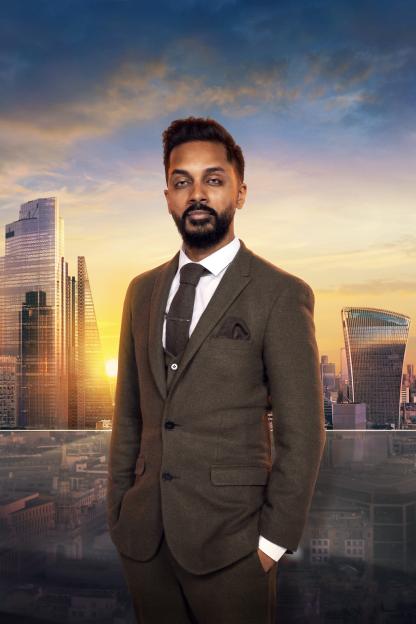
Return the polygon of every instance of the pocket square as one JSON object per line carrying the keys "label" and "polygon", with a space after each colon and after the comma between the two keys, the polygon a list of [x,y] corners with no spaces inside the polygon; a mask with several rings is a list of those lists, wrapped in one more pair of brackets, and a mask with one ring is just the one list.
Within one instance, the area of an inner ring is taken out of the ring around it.
{"label": "pocket square", "polygon": [[224,337],[232,339],[245,340],[250,340],[250,331],[246,323],[242,318],[230,316],[225,319],[217,331],[214,335],[214,337]]}

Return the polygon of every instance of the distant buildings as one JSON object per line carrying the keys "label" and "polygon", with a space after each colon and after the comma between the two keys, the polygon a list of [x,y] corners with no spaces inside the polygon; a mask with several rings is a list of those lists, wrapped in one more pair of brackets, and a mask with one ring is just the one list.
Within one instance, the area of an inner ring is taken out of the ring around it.
{"label": "distant buildings", "polygon": [[68,276],[68,264],[64,258],[64,226],[56,197],[35,199],[20,206],[19,219],[5,226],[5,255],[0,258],[0,427],[21,427],[33,429],[74,428],[95,428],[95,421],[111,418],[112,408],[109,385],[105,376],[85,258],[78,257],[78,278]]}
{"label": "distant buildings", "polygon": [[333,413],[332,417],[333,429],[353,430],[354,429],[367,429],[366,408],[365,403],[347,403],[333,403]]}
{"label": "distant buildings", "polygon": [[327,355],[321,355],[321,365],[320,363],[322,383],[324,391],[326,390],[331,391],[335,390],[336,386],[336,378],[335,365],[334,363],[330,363]]}
{"label": "distant buildings", "polygon": [[384,426],[390,424],[397,428],[401,426],[400,404],[403,363],[409,330],[410,318],[405,315],[381,309],[371,308],[345,307],[341,312],[348,368],[348,375],[352,401],[367,404],[367,426]]}

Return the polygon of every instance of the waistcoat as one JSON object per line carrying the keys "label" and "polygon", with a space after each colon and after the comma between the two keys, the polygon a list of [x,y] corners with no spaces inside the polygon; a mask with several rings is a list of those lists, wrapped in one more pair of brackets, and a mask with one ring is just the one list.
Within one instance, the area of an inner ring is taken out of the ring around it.
{"label": "waistcoat", "polygon": [[170,386],[173,379],[176,373],[177,369],[175,370],[171,368],[171,365],[175,363],[179,366],[181,357],[180,356],[174,356],[169,352],[165,348],[164,351],[165,366],[166,378],[167,390],[169,393]]}

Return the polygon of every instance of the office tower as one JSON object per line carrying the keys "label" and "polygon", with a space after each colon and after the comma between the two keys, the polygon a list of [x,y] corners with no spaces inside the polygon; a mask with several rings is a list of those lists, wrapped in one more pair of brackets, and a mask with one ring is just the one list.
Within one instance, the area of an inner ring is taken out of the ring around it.
{"label": "office tower", "polygon": [[400,399],[403,364],[410,325],[410,317],[401,314],[376,308],[344,307],[341,312],[348,367],[348,374],[352,401],[367,404],[367,426],[384,426],[389,424],[400,428]]}
{"label": "office tower", "polygon": [[328,361],[328,356],[322,354],[320,368],[321,372],[321,378],[323,386],[324,391],[328,389],[330,391],[336,389],[336,379],[335,364]]}
{"label": "office tower", "polygon": [[5,254],[0,260],[0,427],[17,426],[32,429],[77,428],[96,428],[96,423],[104,419],[109,421],[112,416],[112,404],[109,384],[105,374],[85,258],[78,258],[78,280],[68,274],[68,263],[64,260],[63,223],[56,198],[51,197],[27,202],[21,206],[18,220],[6,225],[6,237]]}
{"label": "office tower", "polygon": [[19,373],[20,386],[19,397],[19,421],[21,426],[36,428],[53,427],[55,422],[52,418],[48,425],[45,419],[47,413],[47,407],[54,403],[56,380],[54,372],[53,329],[52,308],[46,304],[46,293],[40,290],[25,292],[25,300],[19,313],[20,342]]}
{"label": "office tower", "polygon": [[96,423],[100,420],[110,420],[112,416],[112,403],[109,383],[105,373],[99,336],[85,257],[79,255],[78,260],[77,309],[78,332],[77,337],[77,410],[78,428],[96,428]]}
{"label": "office tower", "polygon": [[346,400],[350,399],[349,387],[348,372],[348,366],[345,347],[342,347],[340,351],[340,379],[339,388],[342,393],[345,401]]}
{"label": "office tower", "polygon": [[0,355],[0,428],[16,427],[17,421],[17,359],[13,356]]}
{"label": "office tower", "polygon": [[409,402],[416,402],[416,378],[414,374],[414,368],[413,364],[411,364],[407,366],[407,367],[409,383]]}
{"label": "office tower", "polygon": [[409,403],[410,399],[409,398],[409,386],[402,386],[401,391],[401,403]]}
{"label": "office tower", "polygon": [[3,344],[4,338],[3,334],[4,330],[4,317],[3,319],[4,311],[4,287],[3,289],[4,281],[4,256],[0,256],[0,355],[2,354],[1,345]]}
{"label": "office tower", "polygon": [[78,342],[77,337],[77,281],[75,276],[67,276],[66,291],[66,307],[67,311],[66,320],[66,346],[68,353],[68,429],[78,429],[78,395],[77,372],[77,346]]}
{"label": "office tower", "polygon": [[325,425],[326,425],[331,428],[332,427],[333,419],[333,403],[330,399],[325,396],[324,397],[324,411]]}
{"label": "office tower", "polygon": [[[14,356],[17,360],[17,384],[18,392],[17,425],[32,428],[46,428],[67,427],[66,402],[67,398],[66,381],[66,354],[62,347],[65,310],[63,296],[63,221],[60,216],[57,198],[51,197],[33,200],[21,205],[18,220],[5,225],[5,254],[2,260],[2,278],[0,286],[1,328],[0,355]],[[42,344],[36,345],[34,341],[37,334]],[[27,410],[31,404],[34,408],[33,413]]]}

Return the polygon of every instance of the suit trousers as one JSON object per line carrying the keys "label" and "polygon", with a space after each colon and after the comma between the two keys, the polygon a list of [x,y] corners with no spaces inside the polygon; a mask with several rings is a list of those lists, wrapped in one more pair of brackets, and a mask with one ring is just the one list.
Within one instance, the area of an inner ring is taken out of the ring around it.
{"label": "suit trousers", "polygon": [[152,559],[144,562],[129,558],[118,551],[127,585],[132,601],[136,618],[139,624],[275,624],[276,612],[277,562],[266,572],[263,567],[256,550],[227,566],[211,573],[196,575],[186,570],[175,560],[163,535],[158,551]]}

